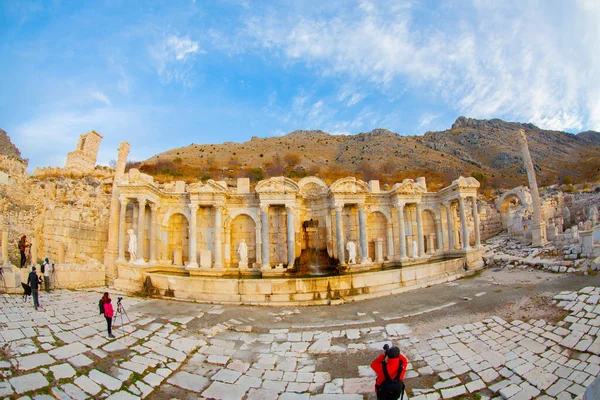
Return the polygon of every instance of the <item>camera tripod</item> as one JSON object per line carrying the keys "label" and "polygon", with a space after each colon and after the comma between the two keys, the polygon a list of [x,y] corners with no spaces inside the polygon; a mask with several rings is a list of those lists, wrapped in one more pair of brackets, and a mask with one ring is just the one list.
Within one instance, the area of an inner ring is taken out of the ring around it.
{"label": "camera tripod", "polygon": [[114,326],[114,330],[119,329],[121,330],[124,335],[125,332],[123,328],[124,323],[123,320],[123,314],[128,322],[131,322],[124,307],[122,303],[122,297],[118,297],[116,314],[115,315],[115,322],[117,322],[117,318],[120,318],[120,324],[117,328],[117,326]]}

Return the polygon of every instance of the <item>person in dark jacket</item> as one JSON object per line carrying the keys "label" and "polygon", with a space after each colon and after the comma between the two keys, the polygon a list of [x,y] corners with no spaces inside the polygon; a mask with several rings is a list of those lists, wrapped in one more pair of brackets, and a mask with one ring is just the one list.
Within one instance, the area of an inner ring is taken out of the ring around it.
{"label": "person in dark jacket", "polygon": [[393,379],[396,375],[400,366],[402,369],[399,378],[402,381],[406,372],[408,362],[405,356],[401,354],[398,347],[394,346],[389,349],[387,344],[384,348],[385,352],[377,357],[371,364],[371,368],[375,371],[377,375],[375,389],[377,393],[377,398],[380,399],[378,388],[386,378],[383,372],[383,362],[385,361],[387,365],[387,369],[389,376]]}
{"label": "person in dark jacket", "polygon": [[107,292],[105,292],[102,298],[102,300],[104,308],[104,315],[107,323],[108,333],[109,338],[115,338],[115,337],[112,333],[112,319],[114,315],[114,310],[112,305],[111,302],[110,294]]}
{"label": "person in dark jacket", "polygon": [[31,293],[35,309],[36,311],[39,306],[38,291],[39,288],[40,280],[40,279],[36,272],[36,268],[37,267],[33,266],[31,271],[28,276],[28,280],[27,283],[31,288]]}
{"label": "person in dark jacket", "polygon": [[29,248],[29,243],[28,245],[27,240],[26,235],[23,235],[19,241],[18,246],[20,253],[21,258],[20,262],[20,266],[22,269],[24,265],[25,267],[27,257],[26,256],[26,251],[28,246]]}

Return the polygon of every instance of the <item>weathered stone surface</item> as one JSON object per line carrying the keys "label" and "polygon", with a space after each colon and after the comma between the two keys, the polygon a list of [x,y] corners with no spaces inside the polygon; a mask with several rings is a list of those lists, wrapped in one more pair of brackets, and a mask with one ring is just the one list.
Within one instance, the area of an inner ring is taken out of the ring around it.
{"label": "weathered stone surface", "polygon": [[17,394],[21,394],[37,390],[46,387],[50,384],[46,378],[39,372],[35,372],[35,373],[24,375],[19,376],[9,379],[9,383],[14,389]]}
{"label": "weathered stone surface", "polygon": [[204,390],[210,382],[207,378],[197,375],[182,371],[176,373],[166,381],[175,386],[198,393]]}

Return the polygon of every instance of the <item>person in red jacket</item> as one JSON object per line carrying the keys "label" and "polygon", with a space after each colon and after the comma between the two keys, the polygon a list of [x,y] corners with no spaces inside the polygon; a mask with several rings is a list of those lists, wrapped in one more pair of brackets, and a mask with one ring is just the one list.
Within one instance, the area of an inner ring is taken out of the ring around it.
{"label": "person in red jacket", "polygon": [[383,370],[383,362],[385,361],[387,365],[387,369],[389,376],[393,379],[396,377],[399,367],[401,368],[399,379],[403,381],[406,371],[408,362],[405,356],[401,354],[398,347],[394,346],[390,348],[387,344],[383,347],[385,352],[377,357],[371,364],[371,368],[375,371],[377,375],[375,389],[378,399],[382,398],[378,390],[380,386],[385,379],[385,376]]}
{"label": "person in red jacket", "polygon": [[112,333],[112,319],[114,315],[114,310],[112,305],[110,296],[108,292],[105,292],[102,298],[102,300],[104,308],[104,315],[107,322],[108,334],[109,338],[115,338],[115,337]]}

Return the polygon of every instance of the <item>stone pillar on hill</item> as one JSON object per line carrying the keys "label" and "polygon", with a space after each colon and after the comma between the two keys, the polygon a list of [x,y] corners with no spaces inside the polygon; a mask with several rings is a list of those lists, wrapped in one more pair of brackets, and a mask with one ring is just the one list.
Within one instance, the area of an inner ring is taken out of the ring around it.
{"label": "stone pillar on hill", "polygon": [[525,135],[525,131],[522,128],[519,132],[518,137],[524,164],[527,173],[531,194],[534,217],[532,228],[532,246],[541,247],[547,243],[545,222],[541,218],[541,210],[539,194],[534,167],[531,156],[529,151],[527,139]]}

